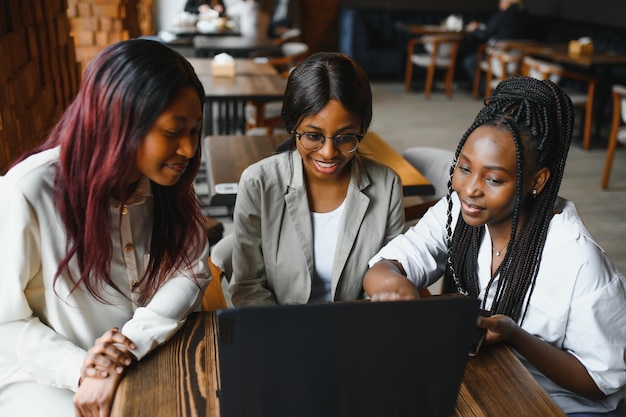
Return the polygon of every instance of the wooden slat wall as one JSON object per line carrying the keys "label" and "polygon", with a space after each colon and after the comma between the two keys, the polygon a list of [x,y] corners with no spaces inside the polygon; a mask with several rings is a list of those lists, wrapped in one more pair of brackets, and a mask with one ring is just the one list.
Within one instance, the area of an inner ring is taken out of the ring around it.
{"label": "wooden slat wall", "polygon": [[82,72],[90,60],[100,51],[114,42],[143,35],[153,35],[152,0],[0,0],[0,175],[5,173],[12,161],[25,151],[34,147],[42,141],[76,94]]}
{"label": "wooden slat wall", "polygon": [[116,42],[145,35],[154,35],[152,12],[152,0],[68,0],[67,13],[70,19],[71,27],[71,34],[75,40],[77,58],[83,70],[95,55],[107,46]]}
{"label": "wooden slat wall", "polygon": [[66,12],[67,4],[66,0],[3,0],[0,4],[0,174],[4,173],[11,162],[24,151],[37,145],[46,135],[76,93],[80,75],[77,64],[73,40],[69,35],[70,25]]}

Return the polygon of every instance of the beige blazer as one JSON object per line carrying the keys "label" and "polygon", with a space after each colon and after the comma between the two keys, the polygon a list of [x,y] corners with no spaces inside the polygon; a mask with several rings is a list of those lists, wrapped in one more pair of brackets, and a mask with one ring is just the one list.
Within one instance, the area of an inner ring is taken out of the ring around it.
{"label": "beige blazer", "polygon": [[[239,185],[234,213],[233,275],[230,286],[232,300],[235,305],[258,304],[306,304],[309,300],[314,269],[313,237],[311,216],[304,182],[302,160],[297,150],[269,157],[249,167],[243,172]],[[403,231],[404,223],[401,181],[394,171],[360,155],[356,155],[351,165],[351,179],[348,191],[332,269],[332,299],[336,301],[363,298],[362,279],[368,267],[368,261],[384,245]]]}

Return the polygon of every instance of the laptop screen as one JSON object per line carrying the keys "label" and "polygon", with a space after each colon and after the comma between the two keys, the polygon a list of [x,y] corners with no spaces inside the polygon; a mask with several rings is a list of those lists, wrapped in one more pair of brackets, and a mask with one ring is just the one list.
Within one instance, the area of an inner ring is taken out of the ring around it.
{"label": "laptop screen", "polygon": [[391,302],[363,302],[289,306],[245,307],[218,311],[220,384],[219,391],[221,417],[242,416],[410,416],[443,417],[452,414],[467,361],[480,301],[472,298],[440,296],[413,301]]}

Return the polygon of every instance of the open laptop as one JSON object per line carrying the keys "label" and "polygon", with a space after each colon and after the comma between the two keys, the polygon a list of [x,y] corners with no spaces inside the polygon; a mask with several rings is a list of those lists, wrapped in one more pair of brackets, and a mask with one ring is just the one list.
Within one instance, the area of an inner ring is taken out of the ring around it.
{"label": "open laptop", "polygon": [[391,302],[363,302],[292,306],[248,307],[218,311],[220,384],[219,391],[221,417],[280,416],[316,416],[374,416],[378,417],[405,416],[442,417],[453,413],[471,345],[480,302],[473,298],[439,296],[413,301]]}

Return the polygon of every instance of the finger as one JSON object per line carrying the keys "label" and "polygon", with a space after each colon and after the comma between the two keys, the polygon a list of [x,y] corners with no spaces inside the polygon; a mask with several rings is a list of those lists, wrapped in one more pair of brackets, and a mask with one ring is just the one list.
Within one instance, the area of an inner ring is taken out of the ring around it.
{"label": "finger", "polygon": [[398,293],[394,292],[379,292],[372,295],[372,301],[395,301],[400,299],[400,295]]}
{"label": "finger", "polygon": [[107,369],[85,366],[84,365],[81,369],[81,376],[82,378],[89,377],[101,378],[105,378],[109,376],[109,372]]}
{"label": "finger", "polygon": [[[103,375],[102,372],[121,374],[127,364],[124,358],[120,359],[102,355],[103,354],[96,354],[92,355],[90,354],[84,363],[85,375],[90,376],[105,377],[109,375]],[[87,375],[88,371],[93,373]],[[89,371],[91,369],[96,371]],[[100,373],[97,376],[96,373]]]}
{"label": "finger", "polygon": [[121,344],[129,350],[135,349],[136,345],[128,338],[120,332],[118,328],[113,328],[109,331],[110,333],[110,337],[112,342]]}

